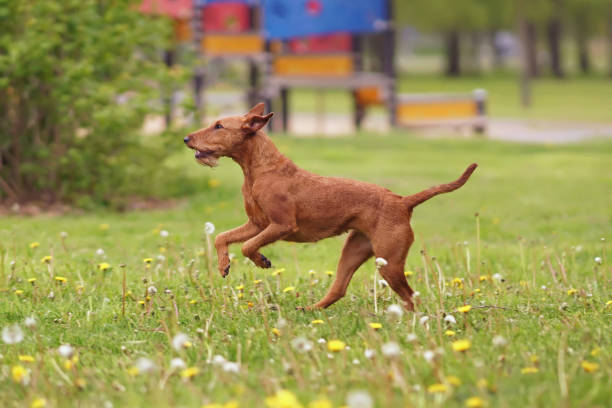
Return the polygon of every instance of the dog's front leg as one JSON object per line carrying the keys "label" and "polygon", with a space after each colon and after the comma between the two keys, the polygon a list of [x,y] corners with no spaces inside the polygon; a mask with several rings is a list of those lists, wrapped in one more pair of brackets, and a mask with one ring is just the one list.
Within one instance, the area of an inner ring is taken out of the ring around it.
{"label": "dog's front leg", "polygon": [[254,224],[250,220],[243,225],[222,233],[217,236],[215,240],[215,247],[217,251],[218,261],[218,266],[222,277],[226,277],[229,272],[230,266],[230,262],[228,250],[228,245],[239,242],[243,242],[253,237],[259,233],[262,230]]}
{"label": "dog's front leg", "polygon": [[258,252],[260,248],[285,237],[286,236],[296,231],[297,227],[293,224],[285,224],[271,223],[262,231],[254,237],[245,242],[242,248],[243,255],[249,258],[258,266],[262,268],[269,268],[272,266],[270,261],[264,256]]}

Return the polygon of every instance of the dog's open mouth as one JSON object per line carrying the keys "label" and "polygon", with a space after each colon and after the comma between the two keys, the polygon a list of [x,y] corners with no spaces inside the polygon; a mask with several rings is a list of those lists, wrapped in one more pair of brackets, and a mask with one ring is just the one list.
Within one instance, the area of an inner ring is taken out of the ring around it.
{"label": "dog's open mouth", "polygon": [[200,163],[212,167],[216,166],[218,161],[218,157],[213,150],[201,150],[195,149],[195,159]]}

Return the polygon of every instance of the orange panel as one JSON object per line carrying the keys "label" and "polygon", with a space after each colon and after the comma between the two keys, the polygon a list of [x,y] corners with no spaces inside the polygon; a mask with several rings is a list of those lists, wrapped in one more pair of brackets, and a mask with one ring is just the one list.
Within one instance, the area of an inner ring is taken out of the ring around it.
{"label": "orange panel", "polygon": [[357,100],[359,104],[364,105],[373,105],[382,103],[383,99],[381,89],[378,87],[365,87],[357,89],[356,94]]}
{"label": "orange panel", "polygon": [[342,77],[351,75],[354,71],[352,57],[348,55],[334,55],[300,56],[287,55],[277,57],[274,62],[274,70],[277,75],[300,76],[335,76]]}
{"label": "orange panel", "polygon": [[205,35],[201,42],[203,51],[207,54],[212,55],[241,55],[256,54],[263,51],[264,45],[262,37],[256,34],[232,35],[214,34],[216,35]]}
{"label": "orange panel", "polygon": [[426,102],[420,103],[416,102],[400,104],[397,109],[397,114],[400,119],[409,121],[413,120],[432,119],[459,118],[472,117],[478,114],[476,103],[471,100],[459,100],[455,101]]}
{"label": "orange panel", "polygon": [[185,19],[174,20],[174,36],[177,41],[187,41],[191,39],[191,32],[190,21]]}

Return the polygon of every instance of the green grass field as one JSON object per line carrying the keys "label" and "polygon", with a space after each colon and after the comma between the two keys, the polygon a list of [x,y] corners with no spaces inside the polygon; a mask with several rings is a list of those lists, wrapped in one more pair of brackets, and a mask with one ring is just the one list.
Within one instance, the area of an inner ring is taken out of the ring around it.
{"label": "green grass field", "polygon": [[[326,175],[351,177],[380,184],[405,195],[457,177],[471,161],[481,165],[461,190],[433,199],[416,209],[413,219],[416,241],[405,265],[412,287],[419,292],[417,313],[398,316],[386,309],[399,301],[384,285],[377,288],[377,315],[373,297],[374,261],[369,261],[356,273],[346,297],[327,310],[310,312],[296,310],[321,298],[332,280],[343,236],[314,244],[276,243],[262,250],[276,268],[262,271],[245,262],[237,245],[230,249],[236,254],[230,276],[224,280],[208,268],[210,256],[203,224],[214,222],[216,233],[245,222],[240,191],[242,176],[238,166],[225,158],[215,170],[197,166],[189,150],[167,159],[178,179],[198,185],[201,192],[171,210],[26,218],[0,218],[0,328],[18,324],[24,339],[14,344],[0,343],[0,402],[9,407],[46,406],[117,407],[121,406],[234,407],[356,407],[364,389],[378,407],[459,406],[483,407],[552,406],[605,407],[612,401],[612,280],[607,248],[612,218],[611,142],[558,146],[507,144],[483,140],[422,140],[401,132],[380,136],[363,134],[351,139],[276,139],[280,148],[304,168]],[[7,332],[2,335],[13,343],[21,337]],[[31,315],[37,322],[31,329],[23,322]]]}

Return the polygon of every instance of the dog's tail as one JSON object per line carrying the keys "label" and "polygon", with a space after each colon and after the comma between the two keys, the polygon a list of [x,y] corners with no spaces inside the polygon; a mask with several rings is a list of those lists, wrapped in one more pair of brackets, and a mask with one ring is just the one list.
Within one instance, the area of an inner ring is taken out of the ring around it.
{"label": "dog's tail", "polygon": [[427,200],[439,194],[453,191],[459,188],[465,184],[478,165],[474,163],[470,165],[458,179],[452,182],[431,187],[420,192],[403,198],[404,202],[409,208],[413,208]]}

